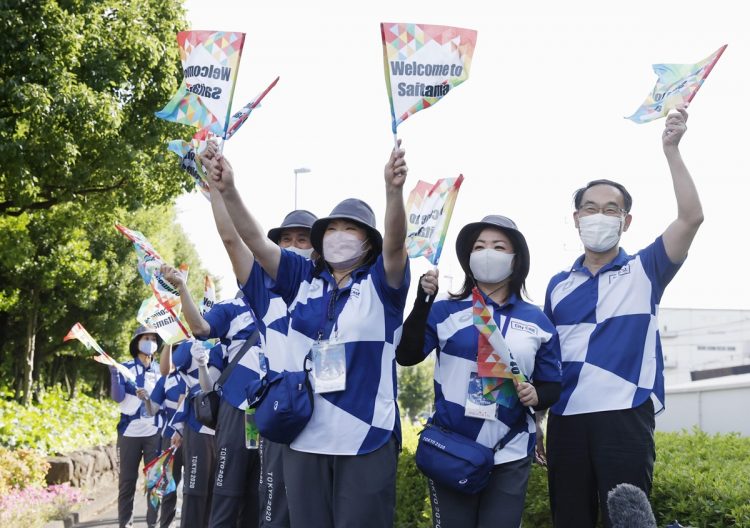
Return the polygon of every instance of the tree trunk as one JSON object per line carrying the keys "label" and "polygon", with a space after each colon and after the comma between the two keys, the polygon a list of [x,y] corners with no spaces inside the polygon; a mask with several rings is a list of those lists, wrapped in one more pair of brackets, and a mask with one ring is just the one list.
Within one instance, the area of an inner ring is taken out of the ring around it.
{"label": "tree trunk", "polygon": [[37,330],[37,323],[39,308],[39,289],[33,288],[31,294],[31,303],[27,328],[27,344],[25,357],[23,383],[23,396],[22,403],[26,406],[30,404],[32,392],[34,364],[35,346],[35,342]]}

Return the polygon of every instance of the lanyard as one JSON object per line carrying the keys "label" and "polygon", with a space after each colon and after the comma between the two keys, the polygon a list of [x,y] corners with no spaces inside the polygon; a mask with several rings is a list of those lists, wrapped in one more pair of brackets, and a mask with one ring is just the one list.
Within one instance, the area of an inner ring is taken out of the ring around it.
{"label": "lanyard", "polygon": [[317,340],[318,342],[322,340],[327,326],[333,320],[333,332],[334,336],[337,336],[337,326],[338,318],[346,304],[346,301],[339,311],[336,306],[337,302],[340,297],[341,290],[337,287],[328,289],[325,295],[324,307],[325,308],[319,329],[317,335]]}

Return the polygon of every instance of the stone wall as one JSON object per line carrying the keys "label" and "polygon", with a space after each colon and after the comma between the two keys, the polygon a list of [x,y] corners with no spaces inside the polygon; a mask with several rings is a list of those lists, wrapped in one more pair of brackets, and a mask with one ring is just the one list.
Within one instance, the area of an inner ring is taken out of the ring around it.
{"label": "stone wall", "polygon": [[107,445],[81,450],[62,456],[55,456],[46,458],[50,465],[46,478],[47,485],[67,483],[80,488],[93,486],[103,479],[110,480],[118,471],[117,451],[115,445]]}

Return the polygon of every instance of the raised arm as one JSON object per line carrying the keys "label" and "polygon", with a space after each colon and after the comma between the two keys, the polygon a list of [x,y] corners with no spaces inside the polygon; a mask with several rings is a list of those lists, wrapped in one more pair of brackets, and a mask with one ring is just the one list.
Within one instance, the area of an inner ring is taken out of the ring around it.
{"label": "raised arm", "polygon": [[165,377],[168,376],[172,369],[172,361],[171,357],[172,349],[172,344],[165,344],[162,350],[159,363],[160,371],[161,376]]}
{"label": "raised arm", "polygon": [[[278,246],[268,239],[260,224],[251,214],[245,206],[234,183],[234,173],[230,164],[220,153],[215,153],[208,159],[204,159],[204,163],[207,167],[212,186],[221,194],[227,212],[239,235],[265,271],[272,279],[276,278],[282,250]],[[210,144],[208,149],[213,148]]]}
{"label": "raised arm", "polygon": [[176,287],[179,291],[182,307],[182,312],[193,334],[198,337],[205,337],[209,335],[210,331],[210,326],[202,316],[189,291],[186,283],[184,274],[179,270],[166,264],[161,266],[160,270],[166,280]]}
{"label": "raised arm", "polygon": [[384,172],[386,187],[386,205],[383,250],[383,261],[388,285],[393,288],[397,288],[402,285],[407,258],[405,245],[406,229],[406,215],[403,197],[403,188],[408,171],[404,157],[405,151],[399,148],[392,151],[388,162],[385,167]]}
{"label": "raised arm", "polygon": [[688,115],[684,109],[678,109],[678,113],[670,114],[666,120],[664,132],[662,136],[663,148],[671,173],[677,205],[677,217],[667,228],[662,236],[667,255],[673,263],[680,263],[685,259],[694,238],[704,218],[702,208],[696,187],[681,156],[679,149],[679,143],[687,128],[686,123]]}
{"label": "raised arm", "polygon": [[236,277],[240,284],[244,285],[247,281],[254,262],[254,256],[242,239],[237,231],[227,210],[221,194],[214,186],[210,186],[211,204],[215,223],[223,244],[232,264],[233,270]]}

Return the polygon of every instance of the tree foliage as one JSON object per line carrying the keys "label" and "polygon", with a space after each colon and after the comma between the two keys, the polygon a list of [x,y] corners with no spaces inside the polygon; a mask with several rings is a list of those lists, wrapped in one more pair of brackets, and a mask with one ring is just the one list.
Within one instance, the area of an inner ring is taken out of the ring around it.
{"label": "tree foliage", "polygon": [[428,359],[414,366],[408,367],[399,367],[398,372],[398,387],[399,385],[398,397],[399,405],[404,417],[412,420],[416,419],[419,414],[430,410],[434,397],[433,380],[434,360],[432,355]]}
{"label": "tree foliage", "polygon": [[42,210],[71,201],[82,201],[94,208],[135,207],[163,203],[191,184],[186,176],[175,177],[174,162],[163,143],[178,134],[178,126],[156,118],[153,112],[163,106],[178,86],[181,75],[175,34],[185,26],[180,2],[173,0],[156,0],[133,2],[126,0],[28,0],[17,0],[0,12],[0,29],[4,37],[0,43],[0,157],[0,213],[16,216],[28,211]]}
{"label": "tree foliage", "polygon": [[172,96],[181,78],[175,34],[186,25],[179,0],[14,0],[0,8],[0,54],[0,208],[0,328],[4,333],[0,348],[0,387],[11,387],[28,401],[32,381],[42,387],[64,380],[73,393],[80,379],[87,386],[103,386],[107,369],[83,359],[84,349],[60,341],[73,324],[80,320],[107,351],[119,356],[136,324],[136,310],[149,292],[136,273],[133,246],[112,227],[116,220],[145,233],[169,263],[189,262],[196,294],[202,275],[197,256],[180,229],[175,229],[171,201],[191,184],[189,177],[176,169],[175,157],[166,151],[166,141],[185,134],[185,128],[157,119],[154,115]]}

